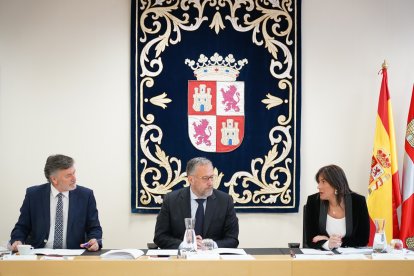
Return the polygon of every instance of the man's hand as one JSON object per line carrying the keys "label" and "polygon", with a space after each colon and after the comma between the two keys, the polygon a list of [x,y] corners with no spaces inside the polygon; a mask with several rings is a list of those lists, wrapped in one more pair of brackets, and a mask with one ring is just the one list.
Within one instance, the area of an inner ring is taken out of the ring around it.
{"label": "man's hand", "polygon": [[12,245],[11,244],[9,249],[15,252],[18,251],[17,246],[22,244],[22,242],[17,240],[15,241],[14,241]]}
{"label": "man's hand", "polygon": [[202,249],[202,244],[203,238],[199,235],[196,236],[197,245],[197,249]]}
{"label": "man's hand", "polygon": [[81,249],[82,248],[85,248],[89,251],[95,251],[99,250],[99,245],[97,240],[96,239],[92,239],[87,242],[88,243],[80,244]]}

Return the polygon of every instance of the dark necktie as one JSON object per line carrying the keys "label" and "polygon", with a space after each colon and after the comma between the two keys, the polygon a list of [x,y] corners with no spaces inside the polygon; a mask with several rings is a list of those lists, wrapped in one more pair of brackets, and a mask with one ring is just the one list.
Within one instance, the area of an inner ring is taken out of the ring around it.
{"label": "dark necktie", "polygon": [[196,199],[198,205],[195,216],[195,231],[196,235],[202,235],[203,231],[204,217],[204,208],[203,204],[205,200],[206,199]]}
{"label": "dark necktie", "polygon": [[57,194],[58,200],[56,208],[55,226],[54,239],[53,248],[56,249],[62,249],[63,245],[63,208],[62,193]]}

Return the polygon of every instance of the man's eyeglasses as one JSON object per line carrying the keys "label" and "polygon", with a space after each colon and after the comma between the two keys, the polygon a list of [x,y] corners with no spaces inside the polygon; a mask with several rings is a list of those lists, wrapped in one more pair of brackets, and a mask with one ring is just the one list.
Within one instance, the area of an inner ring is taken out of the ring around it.
{"label": "man's eyeglasses", "polygon": [[215,181],[216,177],[216,175],[207,176],[203,176],[201,177],[193,175],[195,177],[202,180],[202,181],[206,182],[211,181]]}

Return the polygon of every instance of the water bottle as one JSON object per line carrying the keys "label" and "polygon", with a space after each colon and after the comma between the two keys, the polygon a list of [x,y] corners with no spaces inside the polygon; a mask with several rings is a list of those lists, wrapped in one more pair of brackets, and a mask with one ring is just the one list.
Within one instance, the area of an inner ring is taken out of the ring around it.
{"label": "water bottle", "polygon": [[373,252],[378,253],[382,253],[386,252],[387,246],[387,242],[385,232],[385,219],[374,219],[375,227],[376,225],[376,230],[373,242]]}
{"label": "water bottle", "polygon": [[183,239],[183,243],[182,250],[189,252],[196,252],[197,250],[197,244],[195,232],[194,228],[195,226],[195,219],[193,218],[185,218],[185,226],[186,228]]}

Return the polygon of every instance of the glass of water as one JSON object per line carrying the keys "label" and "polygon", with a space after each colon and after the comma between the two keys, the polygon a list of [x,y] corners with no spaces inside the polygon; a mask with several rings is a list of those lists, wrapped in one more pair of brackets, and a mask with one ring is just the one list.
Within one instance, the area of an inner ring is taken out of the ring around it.
{"label": "glass of water", "polygon": [[402,254],[404,249],[403,248],[403,243],[401,239],[392,239],[390,243],[390,253],[398,254]]}
{"label": "glass of water", "polygon": [[214,249],[214,241],[211,239],[203,239],[202,242],[202,250],[205,251],[210,251]]}

